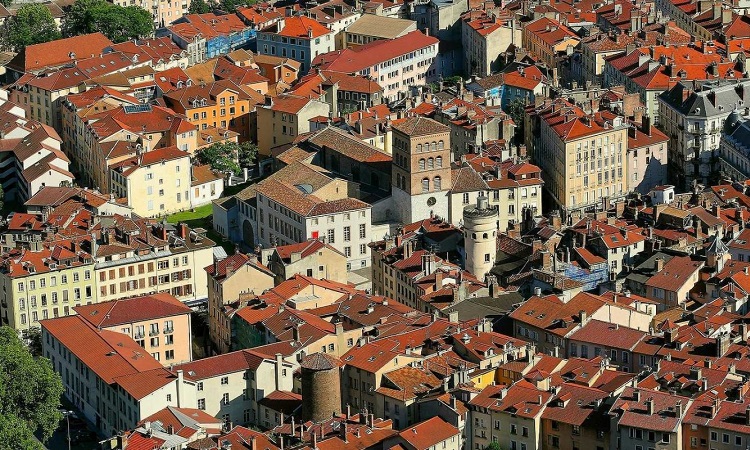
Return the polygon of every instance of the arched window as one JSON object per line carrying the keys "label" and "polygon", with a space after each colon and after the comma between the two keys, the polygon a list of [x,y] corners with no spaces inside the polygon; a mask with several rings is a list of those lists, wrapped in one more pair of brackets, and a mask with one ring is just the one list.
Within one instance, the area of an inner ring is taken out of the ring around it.
{"label": "arched window", "polygon": [[444,141],[440,140],[438,143],[438,150],[443,150],[444,148]]}
{"label": "arched window", "polygon": [[417,144],[416,148],[416,152],[421,152],[422,150],[422,144]]}
{"label": "arched window", "polygon": [[434,167],[434,160],[431,156],[427,161],[427,168],[429,169],[433,169]]}
{"label": "arched window", "polygon": [[441,178],[440,176],[436,176],[433,180],[433,186],[435,191],[440,191],[441,189]]}
{"label": "arched window", "polygon": [[429,179],[427,178],[423,178],[422,181],[422,192],[425,193],[429,192]]}
{"label": "arched window", "polygon": [[436,151],[437,149],[437,144],[436,142],[432,142],[431,145],[431,149],[432,151]]}
{"label": "arched window", "polygon": [[484,233],[483,235],[483,239],[488,239],[488,233]]}
{"label": "arched window", "polygon": [[425,170],[425,159],[423,158],[422,157],[419,161],[419,170]]}
{"label": "arched window", "polygon": [[442,168],[443,164],[442,158],[443,157],[440,156],[436,157],[436,167],[438,168]]}

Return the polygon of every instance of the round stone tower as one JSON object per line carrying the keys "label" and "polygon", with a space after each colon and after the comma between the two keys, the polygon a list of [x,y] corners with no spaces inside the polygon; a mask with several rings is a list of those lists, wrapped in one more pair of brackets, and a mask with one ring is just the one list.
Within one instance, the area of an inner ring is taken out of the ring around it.
{"label": "round stone tower", "polygon": [[499,218],[498,208],[490,206],[487,196],[480,195],[475,206],[466,206],[463,211],[464,241],[466,256],[465,269],[470,272],[479,280],[483,280],[493,267],[495,262],[497,249],[496,245],[497,233],[497,225]]}
{"label": "round stone tower", "polygon": [[301,362],[302,402],[302,421],[320,422],[329,418],[334,414],[342,412],[340,373],[341,362],[336,357],[323,353],[315,353],[305,357]]}

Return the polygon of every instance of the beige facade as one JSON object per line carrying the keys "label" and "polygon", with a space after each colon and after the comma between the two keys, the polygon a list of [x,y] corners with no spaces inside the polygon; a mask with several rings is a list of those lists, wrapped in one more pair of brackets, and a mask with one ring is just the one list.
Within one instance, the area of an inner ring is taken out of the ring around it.
{"label": "beige facade", "polygon": [[133,212],[142,217],[154,217],[186,210],[192,207],[191,196],[191,168],[190,153],[178,150],[175,146],[161,149],[156,149],[112,165],[110,169],[110,191],[120,198],[126,197],[128,206],[133,207]]}
{"label": "beige facade", "polygon": [[628,128],[622,117],[587,116],[579,108],[564,101],[557,100],[536,109],[534,113],[540,120],[532,126],[525,128],[533,143],[533,161],[542,169],[545,187],[555,203],[569,211],[590,208],[602,203],[604,198],[620,198],[626,194],[628,187],[627,166]]}
{"label": "beige facade", "polygon": [[297,274],[320,279],[325,279],[341,283],[347,283],[346,256],[331,246],[317,240],[311,240],[297,244],[263,249],[261,253],[261,261],[276,275],[277,283],[291,278]]}
{"label": "beige facade", "polygon": [[266,105],[257,107],[257,119],[258,127],[257,131],[259,152],[260,155],[270,155],[273,147],[291,143],[300,135],[310,131],[310,119],[320,116],[327,117],[331,106],[319,100],[308,99],[291,95],[282,95],[266,101]]}
{"label": "beige facade", "polygon": [[205,267],[204,273],[208,275],[209,335],[219,354],[229,352],[231,344],[231,336],[230,321],[234,308],[225,309],[225,306],[239,301],[242,294],[253,294],[260,295],[266,290],[274,287],[274,275],[265,267],[257,264],[257,260],[242,254],[236,254],[220,261],[214,260],[213,264]]}

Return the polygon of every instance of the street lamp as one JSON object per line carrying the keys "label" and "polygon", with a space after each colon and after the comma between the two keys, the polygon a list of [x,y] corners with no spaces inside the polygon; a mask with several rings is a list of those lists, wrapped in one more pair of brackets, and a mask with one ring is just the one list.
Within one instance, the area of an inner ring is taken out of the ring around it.
{"label": "street lamp", "polygon": [[71,450],[71,446],[70,425],[69,417],[73,414],[73,411],[67,410],[69,411],[63,411],[63,415],[65,416],[67,425],[67,436],[68,450]]}

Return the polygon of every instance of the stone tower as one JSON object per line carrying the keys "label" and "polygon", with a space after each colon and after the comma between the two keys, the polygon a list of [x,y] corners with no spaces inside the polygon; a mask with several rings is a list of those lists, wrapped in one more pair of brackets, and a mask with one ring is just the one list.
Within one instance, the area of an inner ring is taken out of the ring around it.
{"label": "stone tower", "polygon": [[323,353],[314,353],[304,358],[301,363],[302,401],[302,420],[318,423],[331,417],[334,413],[339,414],[342,410],[340,375],[341,362],[336,357]]}
{"label": "stone tower", "polygon": [[448,196],[451,186],[451,151],[450,128],[432,119],[417,116],[406,118],[403,122],[393,126],[392,141],[393,162],[392,166],[391,189],[397,219],[404,223],[409,223],[429,217],[431,212],[439,216],[448,217]]}
{"label": "stone tower", "polygon": [[476,206],[468,206],[463,210],[464,240],[466,258],[465,269],[470,272],[479,280],[483,280],[493,267],[495,262],[497,249],[496,245],[497,233],[497,225],[499,217],[498,208],[490,206],[486,196],[479,195]]}

